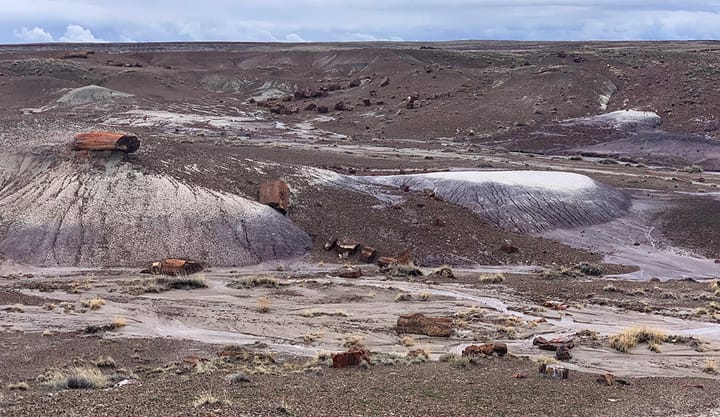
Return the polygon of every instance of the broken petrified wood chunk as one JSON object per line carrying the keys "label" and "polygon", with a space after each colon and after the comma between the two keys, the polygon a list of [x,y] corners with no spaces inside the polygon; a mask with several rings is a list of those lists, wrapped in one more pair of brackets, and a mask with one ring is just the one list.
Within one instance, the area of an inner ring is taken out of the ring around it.
{"label": "broken petrified wood chunk", "polygon": [[160,262],[153,262],[150,268],[141,271],[141,273],[147,273],[157,275],[190,275],[202,271],[203,267],[200,263],[190,260],[172,258],[168,258]]}
{"label": "broken petrified wood chunk", "polygon": [[352,366],[356,366],[360,365],[362,361],[370,362],[370,353],[367,349],[357,348],[353,348],[345,352],[337,353],[332,355],[333,368],[343,368]]}
{"label": "broken petrified wood chunk", "polygon": [[416,314],[402,315],[397,319],[396,332],[399,334],[419,334],[434,337],[449,337],[452,333],[452,319],[443,317],[437,318],[427,317],[420,313],[414,313]]}
{"label": "broken petrified wood chunk", "polygon": [[381,267],[386,267],[398,263],[398,259],[391,257],[379,257],[376,262],[377,265]]}
{"label": "broken petrified wood chunk", "polygon": [[358,278],[362,276],[362,270],[359,268],[348,268],[341,270],[338,274],[339,277],[344,278]]}
{"label": "broken petrified wood chunk", "polygon": [[597,382],[609,386],[613,386],[615,383],[615,379],[616,379],[614,375],[610,373],[605,373],[607,374],[598,375],[596,379]]}
{"label": "broken petrified wood chunk", "polygon": [[136,136],[109,132],[89,132],[76,135],[71,145],[72,150],[77,151],[119,151],[127,153],[132,153],[138,150],[140,146],[140,142]]}
{"label": "broken petrified wood chunk", "polygon": [[290,190],[288,186],[285,182],[278,180],[271,181],[266,181],[261,184],[259,196],[259,200],[261,204],[266,204],[285,215],[290,205]]}
{"label": "broken petrified wood chunk", "polygon": [[570,352],[570,348],[569,347],[564,345],[561,345],[556,348],[555,358],[560,361],[567,361],[573,358]]}
{"label": "broken petrified wood chunk", "polygon": [[337,247],[340,251],[350,253],[354,253],[358,249],[360,244],[356,241],[353,240],[349,238],[343,238],[337,241]]}
{"label": "broken petrified wood chunk", "polygon": [[376,250],[373,248],[369,246],[363,246],[363,247],[360,253],[360,261],[368,263],[372,263],[376,255]]}

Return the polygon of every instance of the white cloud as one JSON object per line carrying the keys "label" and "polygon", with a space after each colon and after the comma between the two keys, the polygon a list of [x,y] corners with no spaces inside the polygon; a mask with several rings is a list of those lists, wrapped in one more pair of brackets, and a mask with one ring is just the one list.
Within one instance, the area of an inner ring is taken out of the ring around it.
{"label": "white cloud", "polygon": [[52,42],[54,41],[53,36],[42,28],[36,26],[31,29],[27,29],[25,26],[20,29],[15,29],[14,32],[15,37],[25,42],[30,43],[41,43]]}
{"label": "white cloud", "polygon": [[293,33],[292,33],[285,36],[285,40],[289,42],[307,42],[307,41],[297,34]]}
{"label": "white cloud", "polygon": [[83,43],[97,43],[108,42],[106,41],[95,37],[89,29],[86,29],[79,25],[73,24],[68,25],[65,33],[59,40],[60,42]]}

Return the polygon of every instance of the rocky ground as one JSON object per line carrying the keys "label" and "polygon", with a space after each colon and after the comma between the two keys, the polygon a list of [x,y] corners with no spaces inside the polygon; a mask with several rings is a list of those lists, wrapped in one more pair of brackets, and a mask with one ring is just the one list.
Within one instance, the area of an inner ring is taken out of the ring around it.
{"label": "rocky ground", "polygon": [[[717,215],[719,170],[717,91],[720,51],[713,42],[583,43],[454,42],[418,44],[201,44],[0,46],[0,344],[0,415],[139,415],[478,415],[715,415],[720,314]],[[142,145],[137,153],[75,152],[69,146],[75,133],[104,129],[137,135]],[[324,247],[336,239],[374,248],[379,256],[397,256],[406,251],[423,276],[383,270],[354,252]],[[415,312],[450,319],[452,330],[446,338],[396,332],[398,316]],[[201,261],[206,270],[183,281],[139,274],[140,269],[169,256]],[[285,215],[257,201],[262,182],[279,179],[290,185],[290,205]],[[535,337],[573,339],[572,359],[561,363],[532,344]],[[330,354],[360,345],[371,352],[364,366],[336,369],[328,366]],[[468,345],[506,343],[511,355],[468,359],[459,356]],[[643,329],[645,338],[621,353],[613,339],[630,328]],[[541,362],[571,370],[567,381],[538,373]],[[602,385],[595,377],[608,373],[629,384]],[[80,380],[91,381],[96,389],[68,389]],[[362,277],[342,278],[349,268],[360,268]],[[417,348],[430,359],[407,358]],[[454,276],[435,272],[445,264]]]}

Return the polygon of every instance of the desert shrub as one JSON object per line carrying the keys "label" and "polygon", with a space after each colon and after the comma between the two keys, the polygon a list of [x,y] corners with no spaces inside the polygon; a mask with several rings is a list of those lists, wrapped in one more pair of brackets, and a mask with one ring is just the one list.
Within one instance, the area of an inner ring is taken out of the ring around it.
{"label": "desert shrub", "polygon": [[346,312],[339,310],[334,311],[330,311],[318,310],[313,309],[311,310],[305,310],[301,312],[301,316],[306,317],[330,316],[341,317],[348,317],[348,314]]}
{"label": "desert shrub", "polygon": [[95,366],[99,368],[114,368],[116,367],[116,363],[114,359],[112,357],[108,356],[99,356],[94,362]]}
{"label": "desert shrub", "polygon": [[422,292],[419,296],[420,301],[428,301],[430,298],[430,293],[426,292]]}
{"label": "desert shrub", "polygon": [[190,275],[176,275],[178,276],[162,277],[157,279],[158,284],[165,286],[172,289],[183,289],[187,290],[194,289],[207,288],[208,286],[206,279],[203,275],[192,276]]}
{"label": "desert shrub", "polygon": [[602,267],[598,265],[585,262],[582,262],[574,267],[584,275],[593,276],[601,276],[605,273]]}
{"label": "desert shrub", "polygon": [[258,312],[262,313],[266,313],[270,311],[271,306],[272,302],[267,296],[263,296],[258,299],[257,306],[257,308]]}
{"label": "desert shrub", "polygon": [[55,386],[59,388],[78,389],[93,389],[104,388],[108,386],[110,382],[109,380],[99,369],[91,367],[81,367],[72,369],[69,373],[65,375],[63,379],[56,381]]}
{"label": "desert shrub", "polygon": [[610,346],[615,349],[621,352],[627,352],[636,346],[641,343],[648,343],[650,351],[659,351],[659,345],[663,342],[667,340],[667,335],[662,330],[652,329],[644,327],[631,327],[633,328],[628,328],[610,338]]}
{"label": "desert shrub", "polygon": [[399,341],[400,345],[407,347],[410,347],[415,345],[415,339],[411,336],[407,335],[409,336],[403,336]]}
{"label": "desert shrub", "polygon": [[14,304],[6,307],[3,310],[7,312],[23,313],[24,311],[24,305],[22,304]]}
{"label": "desert shrub", "polygon": [[107,303],[106,302],[105,300],[100,298],[94,298],[89,300],[84,300],[80,302],[83,307],[92,310],[98,310]]}
{"label": "desert shrub", "polygon": [[267,288],[278,288],[280,284],[278,279],[268,276],[254,276],[250,277],[247,277],[241,280],[233,282],[227,286],[236,289],[241,288],[265,287]]}
{"label": "desert shrub", "polygon": [[364,341],[364,337],[363,336],[355,335],[349,335],[351,336],[347,336],[344,340],[343,346],[347,348],[349,348],[361,346]]}
{"label": "desert shrub", "polygon": [[220,398],[208,392],[205,392],[195,397],[192,404],[196,407],[201,407],[211,405],[228,405],[229,401]]}

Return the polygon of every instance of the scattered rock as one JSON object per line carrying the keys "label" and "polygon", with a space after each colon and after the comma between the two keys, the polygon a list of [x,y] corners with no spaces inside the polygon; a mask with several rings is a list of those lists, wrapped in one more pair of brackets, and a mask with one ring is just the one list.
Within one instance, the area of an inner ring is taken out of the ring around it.
{"label": "scattered rock", "polygon": [[371,106],[371,100],[369,99],[363,99],[362,102],[363,100],[363,105],[367,107],[367,106]]}
{"label": "scattered rock", "polygon": [[471,345],[465,348],[462,353],[462,357],[471,357],[483,355],[486,356],[490,356],[496,353],[500,358],[506,355],[508,351],[507,344],[503,343],[486,343],[479,345]]}
{"label": "scattered rock", "polygon": [[388,77],[384,77],[380,83],[379,86],[381,87],[385,87],[390,84],[390,79]]}
{"label": "scattered rock", "polygon": [[438,276],[443,278],[450,279],[454,278],[454,274],[451,268],[450,268],[446,266],[438,269],[431,274],[434,276]]}
{"label": "scattered rock", "polygon": [[360,246],[359,242],[349,238],[343,238],[337,241],[337,248],[341,251],[347,254],[351,254],[356,252]]}
{"label": "scattered rock", "polygon": [[324,245],[324,249],[327,251],[329,251],[333,249],[337,246],[338,239],[336,238],[330,238]]}
{"label": "scattered rock", "polygon": [[314,103],[309,103],[305,108],[306,111],[312,111],[317,109],[317,105]]}
{"label": "scattered rock", "polygon": [[344,102],[343,101],[339,101],[341,102],[337,102],[334,106],[334,109],[337,111],[343,111],[347,109],[347,108]]}
{"label": "scattered rock", "polygon": [[508,254],[518,253],[520,250],[518,247],[513,245],[511,241],[507,241],[501,245],[499,249],[501,251]]}
{"label": "scattered rock", "polygon": [[349,87],[352,88],[357,87],[361,85],[361,80],[359,79],[354,79],[349,83]]}
{"label": "scattered rock", "polygon": [[396,332],[399,334],[419,334],[434,337],[450,337],[452,333],[452,318],[435,318],[427,317],[421,313],[402,315],[397,319]]}
{"label": "scattered rock", "polygon": [[605,373],[607,374],[598,375],[596,379],[596,382],[607,385],[608,386],[613,386],[615,383],[615,377],[614,375],[610,373]]}
{"label": "scattered rock", "polygon": [[327,113],[329,112],[329,108],[327,106],[323,105],[319,105],[318,107],[317,105],[317,112],[322,114]]}

